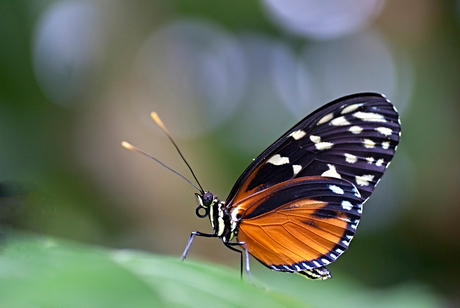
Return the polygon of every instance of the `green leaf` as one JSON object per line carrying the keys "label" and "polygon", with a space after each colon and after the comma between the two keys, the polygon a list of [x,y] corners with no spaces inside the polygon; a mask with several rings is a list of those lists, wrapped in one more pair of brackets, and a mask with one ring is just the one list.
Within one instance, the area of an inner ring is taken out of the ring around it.
{"label": "green leaf", "polygon": [[112,250],[82,245],[54,239],[22,236],[8,239],[4,244],[0,264],[0,307],[54,307],[58,308],[73,307],[124,307],[294,307],[309,307],[305,303],[279,293],[268,291],[241,280],[237,271],[208,264],[189,261],[182,263],[176,258],[155,255],[129,250]]}

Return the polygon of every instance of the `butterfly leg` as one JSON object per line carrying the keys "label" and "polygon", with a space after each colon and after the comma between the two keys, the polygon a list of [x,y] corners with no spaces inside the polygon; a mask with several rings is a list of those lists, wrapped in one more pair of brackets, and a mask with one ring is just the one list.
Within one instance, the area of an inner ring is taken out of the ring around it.
{"label": "butterfly leg", "polygon": [[231,246],[232,243],[225,243],[225,246],[231,250],[239,253],[240,255],[240,271],[241,279],[243,279],[243,253],[242,251]]}
{"label": "butterfly leg", "polygon": [[193,241],[196,236],[209,237],[217,237],[217,235],[216,234],[212,234],[202,233],[198,231],[193,231],[190,236],[188,242],[184,251],[180,259],[181,261],[185,260],[186,257]]}
{"label": "butterfly leg", "polygon": [[231,246],[243,246],[244,250],[245,263],[246,267],[246,271],[250,282],[253,284],[252,276],[250,271],[249,254],[247,247],[247,245],[245,242],[241,242],[231,243],[227,242],[226,244],[225,242],[225,246],[232,250],[240,253],[241,259],[241,275],[242,277],[243,267],[243,252]]}

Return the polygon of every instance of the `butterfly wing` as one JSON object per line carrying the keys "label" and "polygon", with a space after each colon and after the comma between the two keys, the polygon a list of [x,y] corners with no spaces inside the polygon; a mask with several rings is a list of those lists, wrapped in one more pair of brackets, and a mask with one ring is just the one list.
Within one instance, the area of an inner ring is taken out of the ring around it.
{"label": "butterfly wing", "polygon": [[357,187],[364,201],[368,199],[390,162],[394,154],[400,138],[400,125],[398,113],[392,104],[383,95],[374,93],[361,93],[340,98],[320,108],[307,116],[276,141],[252,162],[236,182],[226,202],[228,208],[233,208],[238,201],[279,183],[293,179],[309,176],[325,176],[346,179]]}
{"label": "butterfly wing", "polygon": [[239,178],[226,201],[226,208],[231,214],[232,220],[238,222],[238,240],[246,243],[248,251],[261,262],[272,269],[299,273],[313,279],[325,279],[330,277],[330,273],[324,266],[332,262],[347,249],[348,245],[354,234],[362,212],[362,205],[370,196],[393,157],[399,141],[401,128],[398,114],[395,108],[383,95],[372,93],[361,93],[338,99],[320,108],[302,120],[276,141],[259,156],[253,162]]}
{"label": "butterfly wing", "polygon": [[354,185],[346,181],[338,179],[325,177],[305,177],[284,183],[277,184],[242,201],[237,206],[242,212],[238,233],[238,240],[247,243],[248,252],[269,268],[276,270],[301,273],[312,279],[323,279],[330,278],[329,272],[324,266],[332,262],[347,249],[350,241],[353,237],[361,216],[362,200]]}

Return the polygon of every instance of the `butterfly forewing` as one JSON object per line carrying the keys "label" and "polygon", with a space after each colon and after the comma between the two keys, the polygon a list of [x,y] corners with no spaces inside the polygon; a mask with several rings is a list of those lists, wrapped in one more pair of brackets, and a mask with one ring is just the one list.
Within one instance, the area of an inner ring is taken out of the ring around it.
{"label": "butterfly forewing", "polygon": [[400,136],[399,116],[393,105],[381,94],[369,93],[362,93],[341,98],[328,104],[317,110],[302,120],[281,137],[268,148],[248,167],[235,184],[226,202],[227,206],[231,208],[240,200],[257,192],[282,182],[307,176],[323,176],[347,179],[357,187],[364,201],[368,198],[389,164],[395,152]]}

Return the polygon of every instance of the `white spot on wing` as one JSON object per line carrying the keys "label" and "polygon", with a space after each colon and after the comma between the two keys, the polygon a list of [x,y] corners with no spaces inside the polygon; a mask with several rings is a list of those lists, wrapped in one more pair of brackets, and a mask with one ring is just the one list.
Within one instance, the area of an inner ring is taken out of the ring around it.
{"label": "white spot on wing", "polygon": [[358,111],[353,114],[354,117],[360,119],[364,121],[371,122],[386,122],[385,117],[382,115],[377,113],[371,112],[364,112]]}
{"label": "white spot on wing", "polygon": [[334,126],[340,126],[351,125],[351,123],[346,120],[344,116],[343,116],[336,118],[331,121],[331,124]]}
{"label": "white spot on wing", "polygon": [[371,183],[368,183],[373,180],[374,176],[375,175],[362,175],[360,176],[356,176],[355,179],[357,184],[361,186],[367,186]]}
{"label": "white spot on wing", "polygon": [[304,137],[306,134],[305,132],[301,130],[297,130],[297,131],[292,132],[289,136],[295,139],[296,140],[298,140]]}
{"label": "white spot on wing", "polygon": [[310,140],[314,143],[317,150],[323,150],[331,148],[333,145],[333,143],[329,142],[321,142],[321,138],[320,136],[310,135]]}
{"label": "white spot on wing", "polygon": [[364,139],[363,141],[364,147],[368,148],[370,149],[375,147],[375,142],[370,139]]}
{"label": "white spot on wing", "polygon": [[382,158],[380,159],[376,162],[376,166],[380,167],[383,163],[384,161],[384,159]]}
{"label": "white spot on wing", "polygon": [[363,129],[359,126],[353,126],[349,128],[349,131],[354,134],[359,134],[361,133]]}
{"label": "white spot on wing", "polygon": [[392,134],[392,130],[390,128],[384,127],[379,127],[375,129],[377,131],[382,134],[386,136],[388,136]]}
{"label": "white spot on wing", "polygon": [[358,159],[357,158],[355,155],[347,153],[344,153],[345,158],[346,162],[353,164],[357,162]]}
{"label": "white spot on wing", "polygon": [[292,168],[293,166],[293,171],[294,175],[296,175],[302,170],[302,166],[300,165],[293,165]]}
{"label": "white spot on wing", "polygon": [[337,178],[341,178],[340,174],[337,172],[335,166],[331,164],[327,164],[329,168],[329,169],[321,174],[321,176]]}
{"label": "white spot on wing", "polygon": [[239,221],[238,216],[240,209],[243,206],[241,205],[237,206],[239,207],[234,208],[231,212],[232,223],[235,223]]}
{"label": "white spot on wing", "polygon": [[359,104],[353,104],[346,107],[341,111],[341,114],[346,114],[354,111],[363,105],[362,103],[357,103]]}
{"label": "white spot on wing", "polygon": [[329,121],[333,118],[333,114],[331,113],[330,113],[326,115],[317,122],[317,126],[318,125],[325,123]]}
{"label": "white spot on wing", "polygon": [[289,158],[287,157],[282,157],[282,156],[278,154],[274,154],[267,162],[277,166],[285,164],[289,164]]}
{"label": "white spot on wing", "polygon": [[390,142],[389,141],[386,141],[382,142],[382,148],[384,149],[388,149],[390,145]]}
{"label": "white spot on wing", "polygon": [[353,116],[360,119],[364,121],[375,122],[386,122],[386,120],[383,115],[377,113],[363,112],[359,111],[355,113],[354,112]]}
{"label": "white spot on wing", "polygon": [[342,190],[340,187],[339,187],[335,185],[329,185],[329,189],[335,193],[338,194],[344,194],[343,188]]}
{"label": "white spot on wing", "polygon": [[366,159],[369,164],[372,164],[374,160],[374,158],[372,157],[367,157]]}
{"label": "white spot on wing", "polygon": [[318,151],[319,150],[325,150],[331,148],[332,148],[333,144],[334,143],[328,142],[321,142],[319,143],[315,143],[315,145]]}
{"label": "white spot on wing", "polygon": [[317,143],[321,142],[321,138],[320,136],[310,135],[310,139],[313,143]]}
{"label": "white spot on wing", "polygon": [[354,207],[353,206],[349,201],[345,200],[343,200],[341,204],[342,208],[346,210],[350,210]]}

